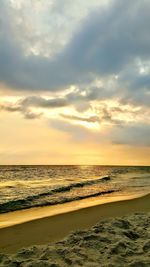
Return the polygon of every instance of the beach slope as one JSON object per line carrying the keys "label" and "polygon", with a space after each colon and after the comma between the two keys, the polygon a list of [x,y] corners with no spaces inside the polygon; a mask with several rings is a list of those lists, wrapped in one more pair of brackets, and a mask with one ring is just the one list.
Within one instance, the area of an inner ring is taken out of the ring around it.
{"label": "beach slope", "polygon": [[11,266],[32,267],[40,266],[43,267],[63,267],[70,266],[99,267],[97,266],[106,267],[114,267],[118,266],[123,267],[127,266],[134,267],[146,267],[150,266],[150,213],[137,213],[132,215],[123,217],[102,220],[97,224],[88,230],[77,231],[68,236],[67,238],[62,241],[56,243],[52,243],[44,246],[35,246],[28,248],[22,249],[14,255],[8,256],[0,253],[0,266],[7,267]]}
{"label": "beach slope", "polygon": [[23,248],[35,245],[43,245],[60,240],[67,236],[69,233],[73,231],[86,229],[91,227],[95,224],[103,219],[106,219],[111,217],[114,218],[119,216],[123,216],[132,214],[136,212],[150,212],[150,194],[136,199],[120,201],[112,203],[108,203],[101,205],[99,205],[57,215],[43,218],[12,226],[0,229],[0,253],[14,253],[20,249]]}

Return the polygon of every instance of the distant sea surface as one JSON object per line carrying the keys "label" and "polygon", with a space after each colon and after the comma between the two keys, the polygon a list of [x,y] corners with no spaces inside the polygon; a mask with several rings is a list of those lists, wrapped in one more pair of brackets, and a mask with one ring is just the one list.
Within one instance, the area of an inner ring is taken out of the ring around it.
{"label": "distant sea surface", "polygon": [[74,166],[62,166],[0,166],[0,213],[34,207],[59,204],[92,198],[98,197],[99,198],[108,198],[114,196],[130,196],[145,195],[150,193],[150,167],[135,167],[113,166]]}

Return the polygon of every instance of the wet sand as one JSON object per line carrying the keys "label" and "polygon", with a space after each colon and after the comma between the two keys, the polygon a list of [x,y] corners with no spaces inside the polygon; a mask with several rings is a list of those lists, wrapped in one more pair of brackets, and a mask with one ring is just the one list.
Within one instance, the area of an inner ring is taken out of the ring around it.
{"label": "wet sand", "polygon": [[16,253],[20,249],[35,245],[45,245],[51,242],[55,242],[64,238],[71,232],[77,230],[81,230],[86,229],[91,227],[100,221],[104,219],[113,218],[132,214],[136,212],[150,212],[150,194],[139,198],[128,200],[121,201],[99,205],[65,213],[38,219],[20,224],[14,225],[10,227],[2,228],[0,230],[0,253]]}
{"label": "wet sand", "polygon": [[35,246],[22,249],[15,254],[9,255],[0,254],[0,266],[5,267],[12,267],[16,266],[25,267],[67,267],[71,266],[78,267],[80,266],[89,267],[150,267],[150,213],[138,213],[129,216],[113,218],[102,220],[90,229],[74,232],[62,241],[56,243],[52,243],[42,246]]}

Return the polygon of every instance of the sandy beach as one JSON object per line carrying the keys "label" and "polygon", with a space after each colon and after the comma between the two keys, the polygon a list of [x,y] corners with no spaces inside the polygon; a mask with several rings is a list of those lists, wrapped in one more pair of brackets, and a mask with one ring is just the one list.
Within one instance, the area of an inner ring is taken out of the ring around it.
{"label": "sandy beach", "polygon": [[121,0],[0,0],[0,267],[150,267],[150,0]]}
{"label": "sandy beach", "polygon": [[[0,229],[0,266],[83,266],[150,266],[150,217],[150,206],[149,208],[150,194],[139,198],[103,204],[57,215],[47,217]],[[4,254],[13,254],[10,256],[4,256]]]}

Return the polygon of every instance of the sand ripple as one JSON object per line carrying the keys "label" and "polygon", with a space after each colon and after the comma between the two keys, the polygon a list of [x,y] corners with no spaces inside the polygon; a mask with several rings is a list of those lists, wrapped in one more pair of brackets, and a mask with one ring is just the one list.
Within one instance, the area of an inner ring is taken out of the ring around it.
{"label": "sand ripple", "polygon": [[15,267],[19,266],[22,267],[60,267],[75,266],[96,267],[100,266],[105,267],[115,267],[117,266],[124,267],[128,266],[133,267],[150,267],[150,213],[136,213],[136,214],[119,218],[103,220],[89,230],[83,231],[77,231],[68,236],[65,240],[44,246],[36,246],[20,250],[17,254],[9,255],[0,254],[0,266]]}

